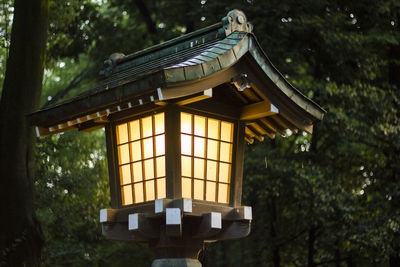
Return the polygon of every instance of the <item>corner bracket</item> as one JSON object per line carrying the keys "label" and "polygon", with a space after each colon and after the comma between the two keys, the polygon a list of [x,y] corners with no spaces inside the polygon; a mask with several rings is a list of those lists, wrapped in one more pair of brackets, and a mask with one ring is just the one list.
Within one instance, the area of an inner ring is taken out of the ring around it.
{"label": "corner bracket", "polygon": [[242,92],[243,91],[247,88],[251,88],[250,83],[247,77],[247,74],[241,73],[243,74],[238,75],[235,77],[231,79],[231,83],[236,87],[238,91]]}

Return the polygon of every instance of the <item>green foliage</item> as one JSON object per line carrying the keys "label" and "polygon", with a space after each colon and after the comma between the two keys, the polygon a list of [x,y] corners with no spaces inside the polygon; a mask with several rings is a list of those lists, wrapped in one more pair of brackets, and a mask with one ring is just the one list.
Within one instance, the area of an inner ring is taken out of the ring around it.
{"label": "green foliage", "polygon": [[[87,248],[90,243],[101,241],[101,237],[98,234],[100,228],[98,224],[98,207],[107,205],[110,197],[103,192],[107,192],[106,166],[104,156],[104,143],[103,138],[99,138],[100,132],[93,133],[89,135],[78,135],[74,132],[61,135],[56,135],[38,140],[37,147],[39,168],[36,176],[41,178],[35,182],[37,192],[38,216],[42,222],[47,244],[45,254],[49,254],[45,259],[47,265],[56,265],[62,263],[69,265],[82,261],[84,262],[96,256]],[[46,252],[50,245],[51,250]]]}
{"label": "green foliage", "polygon": [[[94,79],[93,66],[94,66],[87,54],[80,54],[78,59],[72,58],[61,58],[54,62],[51,67],[45,68],[43,83],[44,83],[43,90],[41,97],[40,106],[44,105],[49,101],[55,101],[54,104],[73,97],[85,91],[95,85],[96,79]],[[59,95],[60,92],[65,92],[65,95]]]}
{"label": "green foliage", "polygon": [[[105,154],[105,144],[104,131],[100,130],[87,134],[82,134],[74,131],[59,135],[55,135],[37,140],[37,158],[39,166],[37,173],[38,178],[35,182],[37,197],[37,215],[42,224],[46,240],[43,265],[48,266],[105,266],[103,265],[122,266],[130,262],[132,265],[143,266],[149,265],[150,259],[148,252],[143,253],[144,247],[139,244],[120,243],[105,240],[101,234],[101,226],[99,222],[99,209],[109,207],[110,198],[109,194],[108,175]],[[131,255],[131,259],[124,258],[123,255]]]}
{"label": "green foliage", "polygon": [[4,77],[7,59],[8,56],[11,36],[11,30],[13,15],[14,8],[13,7],[13,0],[3,0],[0,6],[0,71],[0,94],[2,91]]}

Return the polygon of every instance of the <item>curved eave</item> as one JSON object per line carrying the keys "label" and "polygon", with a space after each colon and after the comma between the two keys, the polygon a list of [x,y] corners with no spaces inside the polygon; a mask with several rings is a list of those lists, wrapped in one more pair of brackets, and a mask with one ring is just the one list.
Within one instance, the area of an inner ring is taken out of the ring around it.
{"label": "curved eave", "polygon": [[[312,117],[311,120],[322,120],[326,111],[304,95],[290,84],[283,76],[273,65],[265,54],[252,34],[246,34],[242,39],[229,49],[222,53],[211,50],[203,53],[198,56],[169,68],[164,69],[166,86],[163,90],[164,99],[170,99],[180,97],[187,95],[186,90],[181,90],[184,85],[191,85],[191,93],[196,93],[206,89],[198,85],[194,87],[192,81],[198,82],[212,75],[226,70],[236,63],[240,63],[240,59],[245,55],[249,54],[263,71],[266,76],[275,85],[277,90],[281,92],[304,112]],[[242,37],[237,33],[233,33],[225,39],[219,42],[222,44],[225,42],[227,48],[234,43],[229,41]]]}
{"label": "curved eave", "polygon": [[[69,121],[73,121],[104,110],[110,109],[123,103],[133,106],[144,103],[161,101],[158,89],[166,87],[166,83],[178,83],[181,81],[196,80],[202,76],[211,74],[229,66],[236,61],[236,57],[230,58],[232,52],[231,48],[237,44],[245,35],[245,33],[233,33],[228,37],[213,43],[206,53],[201,53],[202,49],[195,57],[201,56],[206,59],[217,58],[218,66],[210,66],[211,70],[204,73],[200,76],[197,76],[196,69],[202,66],[197,65],[198,61],[190,62],[190,59],[180,63],[179,56],[174,55],[175,61],[172,65],[181,64],[186,67],[171,72],[179,72],[182,76],[171,77],[168,67],[158,67],[151,69],[151,62],[145,62],[141,67],[135,65],[133,68],[115,74],[86,92],[76,97],[52,107],[47,108],[28,115],[29,120],[33,125],[47,128],[56,127],[61,131],[63,127],[59,126]],[[149,64],[144,72],[138,72],[136,68],[142,68],[145,64]],[[195,91],[189,91],[185,95],[197,93]],[[132,63],[127,62],[128,65]]]}
{"label": "curved eave", "polygon": [[[234,64],[238,62],[240,58],[248,52],[249,40],[246,33],[232,33],[231,35],[215,44],[213,47],[196,56],[185,61],[163,69],[166,86],[162,88],[164,100],[177,98],[200,92],[208,88],[214,87],[225,82],[229,82],[237,71],[231,69]],[[205,89],[203,81],[208,85]],[[208,79],[210,82],[206,83]]]}
{"label": "curved eave", "polygon": [[265,53],[261,48],[255,37],[252,35],[249,41],[249,51],[252,56],[268,77],[279,89],[283,93],[304,111],[311,115],[318,120],[322,120],[326,111],[313,101],[304,95],[286,80],[282,74],[277,70],[268,58]]}
{"label": "curved eave", "polygon": [[158,71],[138,78],[133,81],[126,83],[122,83],[112,88],[95,87],[91,90],[91,94],[80,96],[51,107],[37,111],[28,115],[28,119],[32,125],[36,126],[45,127],[55,126],[61,130],[60,125],[72,121],[83,121],[80,119],[88,116],[93,118],[92,114],[108,114],[121,109],[131,108],[151,102],[156,102],[160,100],[160,86],[164,84],[162,72]]}
{"label": "curved eave", "polygon": [[[249,89],[260,97],[244,104],[258,104],[269,103],[271,110],[270,119],[265,120],[259,115],[255,121],[249,121],[247,137],[260,139],[263,134],[273,138],[276,131],[284,135],[284,129],[301,129],[311,133],[313,123],[323,118],[325,111],[312,101],[302,94],[288,82],[284,78],[272,64],[262,50],[252,34],[240,32],[234,32],[225,38],[216,42],[195,54],[191,58],[179,61],[179,56],[174,63],[139,73],[127,69],[123,77],[118,79],[114,78],[107,83],[94,88],[85,94],[53,107],[30,114],[29,119],[36,126],[40,126],[42,131],[38,135],[46,135],[78,128],[83,123],[98,121],[105,116],[128,109],[132,109],[144,104],[170,100],[195,94],[210,88],[214,88],[222,84],[229,84],[233,78],[243,73],[248,74],[250,85]],[[280,112],[272,112],[277,106]]]}

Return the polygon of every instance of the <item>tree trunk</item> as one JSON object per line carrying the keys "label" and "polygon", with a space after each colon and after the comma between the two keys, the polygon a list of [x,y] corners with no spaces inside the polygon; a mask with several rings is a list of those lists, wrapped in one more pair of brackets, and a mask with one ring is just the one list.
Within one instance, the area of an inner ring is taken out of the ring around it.
{"label": "tree trunk", "polygon": [[396,267],[400,266],[400,247],[399,243],[400,239],[400,235],[398,233],[394,233],[392,239],[393,237],[391,244],[392,242],[391,249],[392,247],[392,251],[389,257],[389,267]]}
{"label": "tree trunk", "polygon": [[[400,44],[390,46],[389,53],[389,58],[391,59],[389,62],[389,70],[388,75],[390,84],[395,85],[400,90],[400,65],[398,62],[398,58],[400,58]],[[389,267],[395,267],[400,266],[400,244],[399,246],[400,239],[400,235],[397,233],[395,233],[392,238],[393,238],[392,243],[392,249],[393,251],[389,257]],[[391,183],[396,184],[398,180],[396,173],[396,166],[399,163],[392,159],[393,163],[390,164],[393,173]],[[395,28],[395,32],[399,33],[400,29],[398,23],[396,23]],[[394,154],[397,152],[392,152],[388,154]],[[393,208],[396,209],[395,205],[392,204]],[[400,17],[398,14],[397,19],[400,19]]]}
{"label": "tree trunk", "polygon": [[335,250],[335,267],[341,267],[341,260],[342,262],[340,250],[338,248],[336,249]]}
{"label": "tree trunk", "polygon": [[[271,229],[270,234],[271,232],[271,236],[275,241],[278,236],[278,231],[277,226],[279,225],[278,218],[278,211],[277,202],[275,197],[272,197],[271,204],[270,203],[271,209],[271,214],[270,225]],[[273,263],[274,267],[280,267],[280,248],[278,242],[275,242],[277,243],[273,245],[272,252]]]}
{"label": "tree trunk", "polygon": [[42,85],[43,72],[45,61],[45,49],[47,34],[48,12],[48,0],[32,0],[28,1],[14,0],[14,16],[11,37],[11,44],[0,104],[0,207],[2,214],[0,222],[0,265],[15,266],[36,266],[40,264],[40,258],[43,241],[42,231],[35,215],[34,206],[33,179],[33,129],[28,125],[25,115],[31,112],[38,106]]}
{"label": "tree trunk", "polygon": [[356,267],[356,264],[354,260],[353,261],[353,256],[351,256],[347,259],[346,264],[347,262],[347,267]]}
{"label": "tree trunk", "polygon": [[391,255],[389,259],[389,266],[392,267],[396,267],[400,266],[400,256],[396,255]]}
{"label": "tree trunk", "polygon": [[316,235],[317,228],[314,226],[313,226],[309,229],[308,234],[308,267],[315,267],[317,266],[314,260],[315,250],[314,245],[315,247]]}
{"label": "tree trunk", "polygon": [[222,242],[222,265],[223,267],[227,267],[230,266],[229,259],[229,250],[228,246],[229,246],[228,242]]}
{"label": "tree trunk", "polygon": [[157,29],[155,24],[151,16],[151,12],[150,11],[146,5],[142,0],[135,0],[135,4],[139,11],[142,17],[146,24],[148,32],[151,34],[155,34],[157,33]]}

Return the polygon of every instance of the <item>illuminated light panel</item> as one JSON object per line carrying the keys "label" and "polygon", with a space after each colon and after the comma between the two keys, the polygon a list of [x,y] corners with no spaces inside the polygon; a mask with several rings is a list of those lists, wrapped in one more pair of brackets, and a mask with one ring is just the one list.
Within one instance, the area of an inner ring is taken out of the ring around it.
{"label": "illuminated light panel", "polygon": [[180,116],[181,120],[181,157],[182,197],[223,203],[229,203],[229,194],[231,175],[232,162],[233,142],[234,124],[230,122],[220,120],[192,114],[181,112]]}
{"label": "illuminated light panel", "polygon": [[207,182],[206,185],[206,200],[209,201],[216,201],[216,183],[214,182]]}
{"label": "illuminated light panel", "polygon": [[145,180],[147,180],[154,179],[155,175],[154,174],[154,164],[153,159],[149,159],[144,161],[144,174]]}
{"label": "illuminated light panel", "polygon": [[129,123],[130,127],[131,139],[132,141],[139,140],[140,138],[140,120],[136,120]]}
{"label": "illuminated light panel", "polygon": [[194,194],[193,198],[195,199],[202,200],[204,199],[204,181],[199,180],[195,179],[194,180]]}
{"label": "illuminated light panel", "polygon": [[166,193],[165,146],[165,113],[159,113],[153,115],[123,123],[115,126],[116,134],[121,191],[121,195],[122,205],[129,205],[162,198],[166,198]]}
{"label": "illuminated light panel", "polygon": [[131,178],[130,165],[128,164],[126,165],[121,166],[120,171],[121,171],[120,176],[121,180],[121,184],[127,184],[131,183]]}
{"label": "illuminated light panel", "polygon": [[199,157],[205,158],[205,138],[195,137],[194,138],[194,156]]}
{"label": "illuminated light panel", "polygon": [[165,153],[165,135],[160,135],[155,137],[156,149],[156,156],[164,155]]}
{"label": "illuminated light panel", "polygon": [[181,167],[182,165],[181,175],[184,176],[191,177],[192,175],[192,158],[190,157],[185,156],[181,156]]}
{"label": "illuminated light panel", "polygon": [[143,183],[138,183],[134,185],[135,191],[134,190],[135,202],[137,203],[144,202],[144,198]]}
{"label": "illuminated light panel", "polygon": [[217,161],[207,160],[207,170],[206,177],[207,175],[207,180],[216,181],[217,177]]}
{"label": "illuminated light panel", "polygon": [[192,155],[192,137],[190,135],[182,134],[181,135],[181,154],[188,155]]}
{"label": "illuminated light panel", "polygon": [[120,144],[127,143],[128,141],[128,131],[127,124],[117,125],[117,142]]}
{"label": "illuminated light panel", "polygon": [[159,179],[155,180],[157,181],[157,194],[158,198],[166,198],[166,189],[165,191],[166,185],[166,178],[161,178],[163,179]]}
{"label": "illuminated light panel", "polygon": [[131,153],[132,157],[131,159],[133,162],[141,160],[142,154],[141,145],[141,141],[136,141],[131,143],[130,142],[131,148]]}
{"label": "illuminated light panel", "polygon": [[133,182],[138,182],[143,180],[143,173],[142,162],[136,162],[132,164],[133,172]]}
{"label": "illuminated light panel", "polygon": [[156,159],[156,176],[157,178],[164,177],[166,176],[165,163],[165,156],[164,156]]}
{"label": "illuminated light panel", "polygon": [[203,159],[194,158],[194,178],[200,179],[204,179],[205,173],[204,174],[205,168],[205,160]]}
{"label": "illuminated light panel", "polygon": [[143,150],[143,156],[145,159],[154,157],[153,156],[154,149],[153,146],[153,138],[148,138],[144,139],[142,144],[144,149]]}
{"label": "illuminated light panel", "polygon": [[192,190],[192,179],[188,178],[182,178],[182,198],[192,198],[191,194]]}
{"label": "illuminated light panel", "polygon": [[118,147],[118,153],[120,161],[120,164],[124,164],[129,163],[129,145],[127,144],[125,144]]}
{"label": "illuminated light panel", "polygon": [[132,186],[133,185],[122,186],[122,193],[123,205],[128,205],[133,204]]}
{"label": "illuminated light panel", "polygon": [[192,133],[192,115],[190,114],[185,113],[181,113],[181,133],[185,133],[190,134]]}

